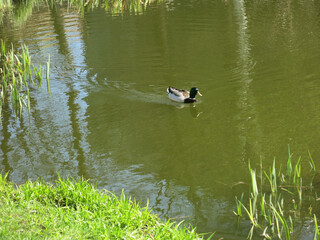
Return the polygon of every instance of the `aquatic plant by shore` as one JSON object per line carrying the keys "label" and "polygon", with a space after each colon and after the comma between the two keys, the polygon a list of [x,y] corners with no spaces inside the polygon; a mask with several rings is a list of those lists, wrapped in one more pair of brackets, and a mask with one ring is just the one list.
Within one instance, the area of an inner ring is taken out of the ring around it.
{"label": "aquatic plant by shore", "polygon": [[[21,45],[21,51],[15,52],[11,44],[11,48],[7,49],[5,42],[1,39],[0,58],[0,118],[1,116],[2,108],[10,102],[12,103],[12,108],[17,115],[21,115],[24,108],[27,108],[30,115],[30,97],[29,86],[31,83],[32,86],[41,87],[43,79],[41,64],[39,68],[32,64],[28,49],[25,45]],[[50,70],[50,56],[46,68],[46,75],[47,89],[50,94],[49,72]]]}
{"label": "aquatic plant by shore", "polygon": [[0,0],[0,11],[6,10],[12,8],[13,2],[12,4],[12,0]]}
{"label": "aquatic plant by shore", "polygon": [[[285,169],[276,167],[275,159],[271,168],[267,171],[263,169],[262,162],[260,160],[260,172],[258,176],[249,161],[249,171],[251,178],[251,185],[248,196],[248,199],[244,199],[244,193],[240,198],[236,197],[236,209],[234,212],[239,218],[239,222],[245,216],[248,218],[252,226],[247,238],[252,239],[255,234],[261,235],[266,239],[283,239],[290,240],[294,231],[295,223],[300,217],[302,212],[309,212],[309,218],[314,220],[314,239],[319,239],[319,233],[315,211],[314,207],[319,199],[316,192],[313,192],[313,181],[316,174],[316,166],[310,154],[310,169],[309,178],[303,184],[302,177],[302,172],[301,157],[294,163],[289,148],[288,155],[289,155]],[[308,209],[304,209],[307,205]]]}
{"label": "aquatic plant by shore", "polygon": [[160,239],[202,239],[200,235],[196,233],[196,230],[171,221],[162,222],[156,215],[152,214],[148,207],[142,208],[133,200],[126,198],[123,193],[119,198],[105,190],[99,192],[94,185],[83,179],[77,181],[68,178],[64,180],[60,178],[52,185],[45,183],[41,180],[33,182],[29,181],[22,185],[16,187],[11,183],[7,181],[7,175],[0,175],[0,235],[1,239]]}
{"label": "aquatic plant by shore", "polygon": [[108,12],[118,15],[118,14],[131,13],[137,14],[141,13],[151,4],[156,3],[163,2],[163,0],[105,0],[27,0],[29,1],[24,0],[16,2],[12,0],[0,0],[0,23],[2,23],[4,16],[11,16],[8,18],[13,18],[17,24],[23,24],[28,18],[32,13],[33,8],[40,5],[44,4],[50,8],[54,8],[60,5],[64,5],[70,8],[76,8],[82,15],[85,11],[99,7],[104,9]]}

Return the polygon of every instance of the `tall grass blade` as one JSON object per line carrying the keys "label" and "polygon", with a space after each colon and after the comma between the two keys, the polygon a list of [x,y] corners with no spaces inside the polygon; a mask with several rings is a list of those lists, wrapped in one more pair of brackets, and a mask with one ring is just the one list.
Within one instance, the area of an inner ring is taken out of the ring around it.
{"label": "tall grass blade", "polygon": [[300,181],[299,180],[301,177],[301,156],[298,160],[298,161],[295,166],[294,175],[293,183],[295,184]]}
{"label": "tall grass blade", "polygon": [[5,55],[6,51],[5,42],[4,43],[3,39],[1,39],[1,58],[5,57],[6,53]]}
{"label": "tall grass blade", "polygon": [[264,172],[266,177],[270,184],[271,191],[274,193],[278,192],[277,191],[277,178],[275,166],[275,160],[274,158],[272,169],[270,171],[270,176],[265,172]]}
{"label": "tall grass blade", "polygon": [[[41,69],[41,64],[40,69],[36,68],[31,62],[31,58],[29,54],[28,48],[24,45],[21,46],[21,51],[15,54],[13,46],[6,52],[5,42],[1,39],[0,54],[0,104],[1,108],[11,100],[11,104],[14,111],[16,115],[21,115],[24,108],[28,108],[29,121],[30,119],[30,113],[31,105],[30,100],[29,83],[32,82],[40,87],[41,87],[42,78]],[[47,65],[47,85],[49,82],[49,72],[50,56]],[[33,66],[33,78],[31,72],[31,66]],[[50,85],[48,85],[48,90],[50,93]],[[34,79],[37,79],[36,84]]]}
{"label": "tall grass blade", "polygon": [[292,160],[290,151],[290,147],[288,145],[288,157],[286,169],[286,177],[290,179],[289,180],[291,179],[292,171]]}
{"label": "tall grass blade", "polygon": [[273,192],[277,192],[277,178],[276,171],[275,162],[275,158],[273,161],[272,173],[271,174],[272,178]]}
{"label": "tall grass blade", "polygon": [[[291,236],[290,234],[290,230],[286,221],[283,215],[279,213],[273,205],[270,205],[271,209],[272,209],[275,216],[278,221],[279,219],[285,232],[286,240],[290,240]],[[281,237],[281,232],[279,237],[280,239]]]}
{"label": "tall grass blade", "polygon": [[256,176],[255,170],[251,170],[250,173],[251,174],[252,188],[253,196],[256,198],[258,195],[258,189],[257,185]]}
{"label": "tall grass blade", "polygon": [[252,204],[250,199],[250,203],[249,206],[250,204],[249,210],[243,205],[244,204],[240,202],[240,203],[246,212],[253,226],[256,226],[257,225],[255,219],[254,221],[254,217],[252,213]]}
{"label": "tall grass blade", "polygon": [[316,170],[316,167],[310,152],[309,150],[308,153],[310,159],[310,163],[311,167],[315,174]]}
{"label": "tall grass blade", "polygon": [[241,210],[242,206],[241,203],[243,199],[243,194],[244,196],[243,192],[239,201],[237,198],[238,197],[235,197],[236,203],[236,208],[237,212],[234,211],[234,214],[241,217],[242,216],[242,212]]}
{"label": "tall grass blade", "polygon": [[314,213],[314,219],[315,227],[314,240],[318,240],[319,238],[319,228],[318,227],[316,215]]}

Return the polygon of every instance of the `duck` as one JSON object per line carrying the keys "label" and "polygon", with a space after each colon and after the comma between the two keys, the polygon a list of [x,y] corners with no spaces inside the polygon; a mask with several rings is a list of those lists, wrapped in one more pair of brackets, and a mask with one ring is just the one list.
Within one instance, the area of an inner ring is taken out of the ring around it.
{"label": "duck", "polygon": [[198,89],[199,88],[193,87],[190,90],[190,92],[186,90],[174,88],[169,86],[167,89],[167,92],[170,99],[177,102],[187,103],[191,103],[196,102],[196,99],[195,97],[198,93],[201,97],[202,96]]}

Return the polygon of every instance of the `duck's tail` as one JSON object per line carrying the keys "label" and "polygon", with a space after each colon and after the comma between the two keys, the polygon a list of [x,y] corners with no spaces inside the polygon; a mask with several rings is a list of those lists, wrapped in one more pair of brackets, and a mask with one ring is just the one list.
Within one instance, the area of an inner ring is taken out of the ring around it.
{"label": "duck's tail", "polygon": [[170,94],[168,93],[172,93],[170,85],[167,89],[167,93]]}

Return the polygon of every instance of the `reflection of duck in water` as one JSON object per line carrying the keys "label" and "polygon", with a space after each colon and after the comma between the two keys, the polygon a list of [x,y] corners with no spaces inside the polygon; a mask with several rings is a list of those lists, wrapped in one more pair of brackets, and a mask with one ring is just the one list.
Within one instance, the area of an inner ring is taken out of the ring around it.
{"label": "reflection of duck in water", "polygon": [[193,118],[198,118],[202,113],[203,112],[199,112],[196,107],[195,105],[191,106],[190,107],[190,113]]}
{"label": "reflection of duck in water", "polygon": [[190,103],[196,102],[196,98],[195,97],[197,93],[201,96],[202,96],[199,91],[198,88],[195,87],[191,88],[190,92],[189,92],[185,90],[177,89],[172,87],[168,87],[167,89],[168,95],[170,99],[177,102]]}

